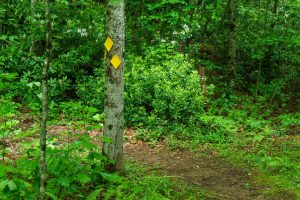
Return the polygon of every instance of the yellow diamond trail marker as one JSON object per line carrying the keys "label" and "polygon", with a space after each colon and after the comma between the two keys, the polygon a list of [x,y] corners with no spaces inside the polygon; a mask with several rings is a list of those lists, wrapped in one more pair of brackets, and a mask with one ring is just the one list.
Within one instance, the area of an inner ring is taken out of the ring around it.
{"label": "yellow diamond trail marker", "polygon": [[107,51],[110,51],[114,43],[113,43],[112,39],[108,36],[104,44],[105,48],[106,46]]}
{"label": "yellow diamond trail marker", "polygon": [[119,66],[120,66],[121,62],[120,58],[116,55],[112,58],[111,63],[116,70]]}

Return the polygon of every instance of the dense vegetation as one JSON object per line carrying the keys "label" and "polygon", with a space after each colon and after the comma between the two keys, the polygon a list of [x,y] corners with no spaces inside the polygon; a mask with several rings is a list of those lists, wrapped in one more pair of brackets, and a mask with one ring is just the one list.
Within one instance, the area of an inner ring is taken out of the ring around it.
{"label": "dense vegetation", "polygon": [[[296,0],[281,1],[277,0],[246,1],[228,0],[169,0],[155,1],[151,0],[135,1],[127,0],[126,6],[125,105],[125,115],[126,127],[136,129],[137,138],[153,144],[161,140],[167,140],[170,148],[197,149],[198,147],[217,150],[220,155],[239,166],[252,167],[258,171],[257,183],[271,188],[265,195],[284,193],[291,199],[300,198],[300,156],[299,146],[300,112],[300,89],[300,2]],[[87,133],[102,129],[104,117],[104,68],[105,14],[106,6],[103,1],[87,0],[56,0],[51,3],[52,38],[51,63],[49,70],[49,128],[61,125],[71,128],[48,136],[48,173],[47,196],[53,199],[114,199],[194,199],[205,198],[205,192],[197,193],[184,183],[158,178],[154,175],[144,176],[143,169],[127,164],[127,177],[107,172],[104,166],[108,159],[101,154],[100,142],[106,139],[99,137],[91,138]],[[0,176],[0,199],[38,199],[39,177],[38,127],[41,105],[41,81],[42,67],[45,57],[46,24],[44,15],[45,7],[43,1],[18,0],[0,1],[0,145],[1,149]],[[207,89],[207,95],[202,94],[198,70],[200,66],[205,66]]]}

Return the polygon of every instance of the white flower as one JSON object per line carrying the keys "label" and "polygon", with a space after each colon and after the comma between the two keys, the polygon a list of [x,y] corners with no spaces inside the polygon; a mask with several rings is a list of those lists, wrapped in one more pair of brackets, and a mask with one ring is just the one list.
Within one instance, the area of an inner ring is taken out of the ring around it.
{"label": "white flower", "polygon": [[166,42],[166,40],[162,39],[161,40],[162,43]]}
{"label": "white flower", "polygon": [[188,26],[189,25],[184,24],[183,27],[183,28],[185,32],[189,32],[190,30]]}
{"label": "white flower", "polygon": [[69,29],[68,28],[67,33],[71,33],[72,31],[73,30]]}
{"label": "white flower", "polygon": [[173,35],[177,35],[178,33],[179,32],[175,31],[174,30]]}
{"label": "white flower", "polygon": [[87,37],[88,34],[86,29],[84,27],[83,29],[79,28],[78,27],[77,31],[81,36],[82,37]]}
{"label": "white flower", "polygon": [[171,44],[174,44],[172,45],[176,44],[176,41],[171,41]]}

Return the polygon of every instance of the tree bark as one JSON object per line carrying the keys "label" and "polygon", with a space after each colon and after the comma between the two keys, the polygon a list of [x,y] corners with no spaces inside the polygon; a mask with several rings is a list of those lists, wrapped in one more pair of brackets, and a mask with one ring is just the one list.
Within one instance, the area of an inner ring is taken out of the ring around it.
{"label": "tree bark", "polygon": [[229,30],[228,47],[228,64],[227,62],[228,68],[228,83],[232,83],[231,82],[233,78],[236,73],[236,68],[235,70],[236,62],[236,0],[229,0],[229,19],[228,26]]}
{"label": "tree bark", "polygon": [[[124,60],[123,55],[125,47],[125,35],[124,4],[124,0],[109,0],[107,7],[107,18],[106,27],[107,35],[113,40],[114,44],[111,50],[107,53],[105,73],[106,73],[105,88],[105,100],[104,111],[105,115],[104,126],[104,137],[110,138],[111,142],[109,143],[104,142],[103,149],[103,154],[107,156],[114,163],[107,164],[106,169],[110,171],[117,171],[123,173],[124,168],[123,163],[123,142],[124,120]],[[116,54],[122,61],[119,67],[116,69],[111,65],[111,60]]]}
{"label": "tree bark", "polygon": [[48,70],[51,62],[51,58],[50,54],[51,50],[51,31],[50,10],[50,0],[45,0],[45,9],[46,31],[46,43],[45,58],[43,67],[42,72],[42,113],[40,127],[40,173],[41,177],[40,182],[40,199],[43,200],[45,199],[46,183],[46,172],[47,168],[46,163],[46,141],[47,131],[46,126],[47,128],[48,106]]}

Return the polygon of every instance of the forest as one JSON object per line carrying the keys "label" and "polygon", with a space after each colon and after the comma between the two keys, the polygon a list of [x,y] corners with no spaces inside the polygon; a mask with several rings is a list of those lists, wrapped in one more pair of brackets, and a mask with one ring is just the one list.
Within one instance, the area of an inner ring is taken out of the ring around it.
{"label": "forest", "polygon": [[296,200],[300,198],[300,1],[296,0],[0,0],[0,200],[98,200],[102,199],[109,200],[194,200],[227,200]]}

